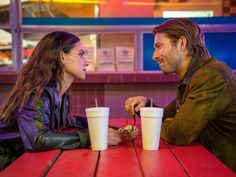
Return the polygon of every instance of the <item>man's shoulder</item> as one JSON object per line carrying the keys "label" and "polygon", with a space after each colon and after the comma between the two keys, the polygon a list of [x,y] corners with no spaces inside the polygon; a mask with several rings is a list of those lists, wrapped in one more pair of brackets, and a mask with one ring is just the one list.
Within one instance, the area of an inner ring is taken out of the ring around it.
{"label": "man's shoulder", "polygon": [[198,70],[196,71],[195,76],[197,76],[201,77],[203,74],[205,77],[209,77],[216,76],[221,77],[225,79],[232,79],[232,77],[235,77],[234,73],[232,71],[225,63],[218,60],[214,58],[210,58],[205,64],[200,66]]}
{"label": "man's shoulder", "polygon": [[202,68],[206,67],[210,69],[213,68],[211,69],[220,70],[227,70],[231,71],[231,68],[225,63],[216,59],[217,58],[210,58],[206,64],[202,66],[204,67]]}

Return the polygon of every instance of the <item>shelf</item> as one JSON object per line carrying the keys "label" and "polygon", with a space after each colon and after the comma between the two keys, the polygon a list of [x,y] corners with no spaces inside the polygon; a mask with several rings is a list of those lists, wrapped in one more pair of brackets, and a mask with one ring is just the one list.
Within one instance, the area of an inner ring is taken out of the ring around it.
{"label": "shelf", "polygon": [[75,83],[84,83],[91,84],[95,83],[102,84],[128,84],[145,83],[174,83],[178,82],[178,79],[176,75],[175,74],[165,75],[164,75],[160,72],[125,72],[127,73],[119,72],[90,72],[89,74],[88,72],[86,79],[82,81],[80,80],[76,80]]}
{"label": "shelf", "polygon": [[0,50],[11,50],[11,45],[7,45],[5,46],[0,46]]}
{"label": "shelf", "polygon": [[[174,74],[164,75],[160,72],[125,72],[127,73],[119,72],[87,72],[85,80],[75,80],[74,83],[77,84],[128,84],[135,84],[156,83],[177,83],[178,79],[176,75]],[[0,74],[0,84],[14,84],[16,81],[17,76],[17,72],[13,71],[1,71]]]}
{"label": "shelf", "polygon": [[[160,72],[125,72],[127,73],[121,72],[87,72],[85,80],[76,80],[75,79],[74,84],[154,84],[159,83],[161,84],[174,83],[172,84],[180,82],[176,74],[171,74],[165,75]],[[14,84],[16,81],[17,76],[17,72],[13,71],[0,71],[0,84]],[[236,72],[234,69],[234,74],[236,74]]]}

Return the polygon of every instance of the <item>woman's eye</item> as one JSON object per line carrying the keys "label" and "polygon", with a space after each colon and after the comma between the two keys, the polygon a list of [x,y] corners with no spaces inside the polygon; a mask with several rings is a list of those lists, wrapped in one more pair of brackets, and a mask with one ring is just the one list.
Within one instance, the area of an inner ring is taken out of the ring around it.
{"label": "woman's eye", "polygon": [[77,54],[81,57],[83,57],[85,54],[85,52],[83,51],[81,51]]}

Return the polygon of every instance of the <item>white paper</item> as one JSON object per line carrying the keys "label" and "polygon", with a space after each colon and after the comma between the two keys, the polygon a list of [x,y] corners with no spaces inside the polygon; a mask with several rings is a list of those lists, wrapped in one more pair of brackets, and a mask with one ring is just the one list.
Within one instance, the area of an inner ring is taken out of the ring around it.
{"label": "white paper", "polygon": [[115,64],[114,49],[112,48],[100,48],[98,49],[97,50],[97,70],[100,71],[114,71],[115,69]]}
{"label": "white paper", "polygon": [[116,62],[117,70],[120,71],[133,71],[134,69],[134,48],[130,47],[116,47]]}

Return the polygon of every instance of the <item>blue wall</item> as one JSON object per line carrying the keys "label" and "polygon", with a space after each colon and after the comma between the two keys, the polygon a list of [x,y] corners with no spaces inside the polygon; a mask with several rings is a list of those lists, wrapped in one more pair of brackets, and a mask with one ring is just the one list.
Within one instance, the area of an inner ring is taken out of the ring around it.
{"label": "blue wall", "polygon": [[219,60],[223,61],[224,62],[233,69],[236,70],[236,32],[231,33],[231,32],[229,33],[206,33],[205,35],[206,41],[206,45],[211,55]]}
{"label": "blue wall", "polygon": [[[205,33],[205,35],[206,45],[211,55],[219,60],[224,62],[233,69],[236,70],[236,32],[228,32],[230,33],[224,32],[226,33]],[[153,34],[149,33],[145,33],[143,36],[143,42],[144,40],[143,47],[143,70],[147,71],[154,70],[160,70],[159,66],[158,66],[157,62],[153,61],[152,59],[152,55],[154,50],[153,45],[154,38]]]}
{"label": "blue wall", "polygon": [[154,50],[154,35],[150,33],[144,33],[143,36],[143,51],[142,49],[143,53],[143,70],[146,71],[151,71],[160,70],[160,68],[157,62],[155,62],[152,58],[152,57]]}

